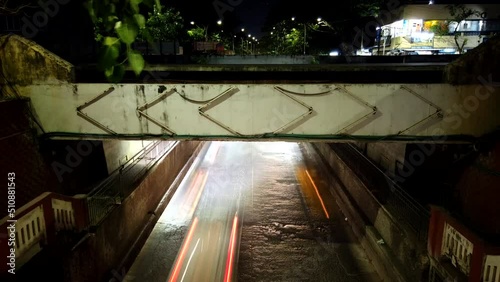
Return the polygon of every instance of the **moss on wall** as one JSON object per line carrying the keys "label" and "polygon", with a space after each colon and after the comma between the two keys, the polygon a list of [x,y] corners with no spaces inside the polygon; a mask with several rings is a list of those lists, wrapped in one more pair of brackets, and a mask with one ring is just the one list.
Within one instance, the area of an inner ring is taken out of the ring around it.
{"label": "moss on wall", "polygon": [[32,41],[16,35],[5,35],[0,37],[0,63],[2,75],[0,78],[0,84],[9,83],[15,85],[50,84],[57,84],[63,82],[69,83],[74,82],[75,74],[73,65],[54,54]]}

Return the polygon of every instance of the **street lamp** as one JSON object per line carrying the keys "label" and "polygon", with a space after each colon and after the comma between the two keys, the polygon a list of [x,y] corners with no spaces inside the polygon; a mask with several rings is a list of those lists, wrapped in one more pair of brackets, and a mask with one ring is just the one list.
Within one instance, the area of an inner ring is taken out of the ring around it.
{"label": "street lamp", "polygon": [[220,20],[218,20],[217,23],[218,25],[222,25],[222,21]]}
{"label": "street lamp", "polygon": [[196,23],[193,21],[191,21],[190,24],[193,25]]}
{"label": "street lamp", "polygon": [[242,27],[241,32],[244,32],[245,30],[245,28],[243,28]]}
{"label": "street lamp", "polygon": [[322,20],[321,16],[320,18],[319,16],[317,19],[318,22],[321,22]]}

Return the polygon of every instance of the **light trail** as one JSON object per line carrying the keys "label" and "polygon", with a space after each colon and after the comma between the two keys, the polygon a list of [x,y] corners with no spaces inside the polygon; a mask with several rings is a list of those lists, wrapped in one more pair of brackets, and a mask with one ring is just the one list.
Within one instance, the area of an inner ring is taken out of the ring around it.
{"label": "light trail", "polygon": [[181,282],[183,281],[187,272],[188,268],[193,256],[196,251],[198,245],[200,241],[200,238],[198,238],[197,242],[192,252],[191,253],[191,254],[186,265],[183,275],[181,279]]}
{"label": "light trail", "polygon": [[236,235],[237,229],[238,219],[237,215],[234,216],[230,239],[228,251],[228,255],[226,264],[226,268],[224,282],[228,282],[231,281],[232,275],[232,271],[233,267],[232,266],[234,258],[235,253]]}
{"label": "light trail", "polygon": [[319,199],[325,214],[328,219],[329,219],[329,215],[322,198],[321,197],[317,188],[315,184],[308,171],[306,169],[306,173],[314,188]]}
{"label": "light trail", "polygon": [[179,271],[185,256],[188,247],[193,235],[194,231],[196,228],[198,221],[198,217],[194,218],[194,219],[183,246],[178,258],[170,279],[169,278],[169,282],[171,282],[176,281],[179,274]]}

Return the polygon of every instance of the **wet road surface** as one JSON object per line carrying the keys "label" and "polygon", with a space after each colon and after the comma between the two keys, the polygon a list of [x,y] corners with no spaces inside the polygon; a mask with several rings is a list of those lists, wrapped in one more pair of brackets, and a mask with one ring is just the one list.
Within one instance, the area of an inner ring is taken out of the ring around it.
{"label": "wet road surface", "polygon": [[127,275],[123,281],[333,281],[380,281],[373,267],[352,235],[348,223],[335,203],[326,183],[321,180],[323,172],[317,157],[301,144],[292,142],[207,142],[159,220]]}

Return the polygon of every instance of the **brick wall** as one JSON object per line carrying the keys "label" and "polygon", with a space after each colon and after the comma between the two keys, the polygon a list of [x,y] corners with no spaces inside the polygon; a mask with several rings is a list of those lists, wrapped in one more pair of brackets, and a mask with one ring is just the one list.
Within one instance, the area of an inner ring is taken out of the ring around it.
{"label": "brick wall", "polygon": [[[19,208],[45,191],[60,192],[57,183],[54,178],[50,176],[49,169],[38,150],[38,145],[28,112],[28,101],[24,100],[10,100],[8,101],[0,101],[0,143],[1,152],[0,157],[0,174],[6,182],[8,172],[14,172],[16,176],[15,178],[16,194],[16,208]],[[7,215],[7,201],[0,201],[0,218]],[[4,189],[2,195],[3,199],[7,199],[7,189]]]}

